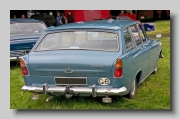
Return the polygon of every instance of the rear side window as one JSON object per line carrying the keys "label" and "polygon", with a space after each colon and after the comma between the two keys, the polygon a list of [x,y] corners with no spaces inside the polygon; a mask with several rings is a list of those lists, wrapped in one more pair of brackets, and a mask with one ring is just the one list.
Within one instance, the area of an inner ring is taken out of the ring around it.
{"label": "rear side window", "polygon": [[130,30],[135,41],[137,45],[143,44],[142,43],[142,41],[137,28],[135,25],[131,25],[133,26],[130,26]]}
{"label": "rear side window", "polygon": [[125,28],[123,32],[124,39],[125,41],[126,51],[128,51],[132,49],[133,47],[134,49],[134,45],[135,46],[129,31],[128,28]]}
{"label": "rear side window", "polygon": [[144,43],[146,41],[145,34],[141,25],[140,24],[136,24],[140,34],[140,36]]}

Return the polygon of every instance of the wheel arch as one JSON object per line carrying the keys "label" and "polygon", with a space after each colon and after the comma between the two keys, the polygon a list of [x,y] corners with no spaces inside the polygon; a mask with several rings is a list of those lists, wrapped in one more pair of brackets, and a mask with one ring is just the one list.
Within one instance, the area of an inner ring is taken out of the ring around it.
{"label": "wheel arch", "polygon": [[162,49],[161,49],[159,54],[159,58],[164,58],[164,56],[162,54]]}
{"label": "wheel arch", "polygon": [[136,77],[135,77],[137,81],[137,85],[141,84],[140,83],[141,76],[142,74],[142,70],[139,70],[136,75]]}

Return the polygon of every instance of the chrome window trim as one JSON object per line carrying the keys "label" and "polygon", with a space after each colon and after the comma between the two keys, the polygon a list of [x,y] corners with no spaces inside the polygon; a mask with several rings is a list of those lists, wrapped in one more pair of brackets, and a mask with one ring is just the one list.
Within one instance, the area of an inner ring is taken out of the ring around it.
{"label": "chrome window trim", "polygon": [[[125,48],[124,49],[125,53],[129,52],[130,51],[136,47],[137,46],[133,37],[130,30],[129,26],[127,26],[123,28],[123,31],[127,28],[131,37],[131,39],[134,45],[135,46],[130,49],[126,50],[126,46],[124,41],[124,44]],[[124,34],[123,36],[123,41],[124,39]]]}
{"label": "chrome window trim", "polygon": [[[146,43],[147,41],[147,36],[146,36],[143,28],[141,24],[137,23],[136,24],[136,28],[138,24],[142,29],[142,32],[145,38],[145,41],[142,40],[144,39],[140,39],[144,42],[142,43]],[[140,32],[138,28],[137,27],[138,31],[138,32],[140,36]]]}
{"label": "chrome window trim", "polygon": [[[132,31],[131,29],[130,31],[130,28],[129,29],[132,37],[135,42],[136,46],[139,46],[143,44],[143,40],[140,38],[141,39],[141,43],[139,44],[137,44],[133,36]],[[140,36],[138,28],[137,28],[136,24],[133,24],[128,26],[131,27],[132,26],[134,26],[135,27],[137,31],[139,36]]]}

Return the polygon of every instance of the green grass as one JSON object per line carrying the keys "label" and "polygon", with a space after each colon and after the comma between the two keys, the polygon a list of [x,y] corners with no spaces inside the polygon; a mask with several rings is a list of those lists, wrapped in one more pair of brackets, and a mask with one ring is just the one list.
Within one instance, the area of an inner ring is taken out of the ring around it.
{"label": "green grass", "polygon": [[149,35],[162,34],[162,35],[165,34],[163,35],[170,34],[170,20],[167,20],[163,21],[156,21],[156,30],[151,32],[146,33]]}
{"label": "green grass", "polygon": [[[112,97],[113,102],[110,104],[106,104],[102,103],[101,98],[81,97],[71,97],[73,98],[68,100],[63,97],[56,97],[52,100],[49,102],[45,102],[45,101],[48,96],[42,95],[40,95],[40,99],[35,101],[31,99],[32,93],[20,91],[21,86],[25,85],[24,84],[23,77],[22,77],[20,68],[15,66],[11,66],[10,69],[10,108],[13,109],[170,109],[170,38],[168,37],[163,37],[159,40],[162,42],[163,46],[163,51],[164,59],[160,59],[159,61],[158,68],[158,73],[154,75],[150,75],[138,88],[137,96],[133,99],[129,99],[122,97],[115,97],[117,96]],[[169,21],[163,21],[159,22],[158,20],[157,25],[157,29],[160,29],[161,25],[164,29],[169,29],[168,25]],[[167,30],[162,30],[164,31],[160,33],[168,33]]]}

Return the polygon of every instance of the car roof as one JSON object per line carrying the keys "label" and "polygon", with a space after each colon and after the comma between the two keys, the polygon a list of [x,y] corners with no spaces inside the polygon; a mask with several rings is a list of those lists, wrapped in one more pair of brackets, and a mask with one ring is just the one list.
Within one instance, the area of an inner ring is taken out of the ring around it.
{"label": "car roof", "polygon": [[64,30],[73,29],[96,29],[117,30],[122,28],[136,23],[140,23],[139,21],[131,20],[119,20],[109,19],[107,20],[97,20],[85,22],[80,22],[72,23],[64,25],[62,25],[54,27],[55,26],[50,27],[47,29],[45,30],[48,31]]}
{"label": "car roof", "polygon": [[22,18],[24,19],[20,18],[16,18],[18,19],[10,19],[10,23],[24,22],[40,22],[45,23],[42,21],[30,18]]}

